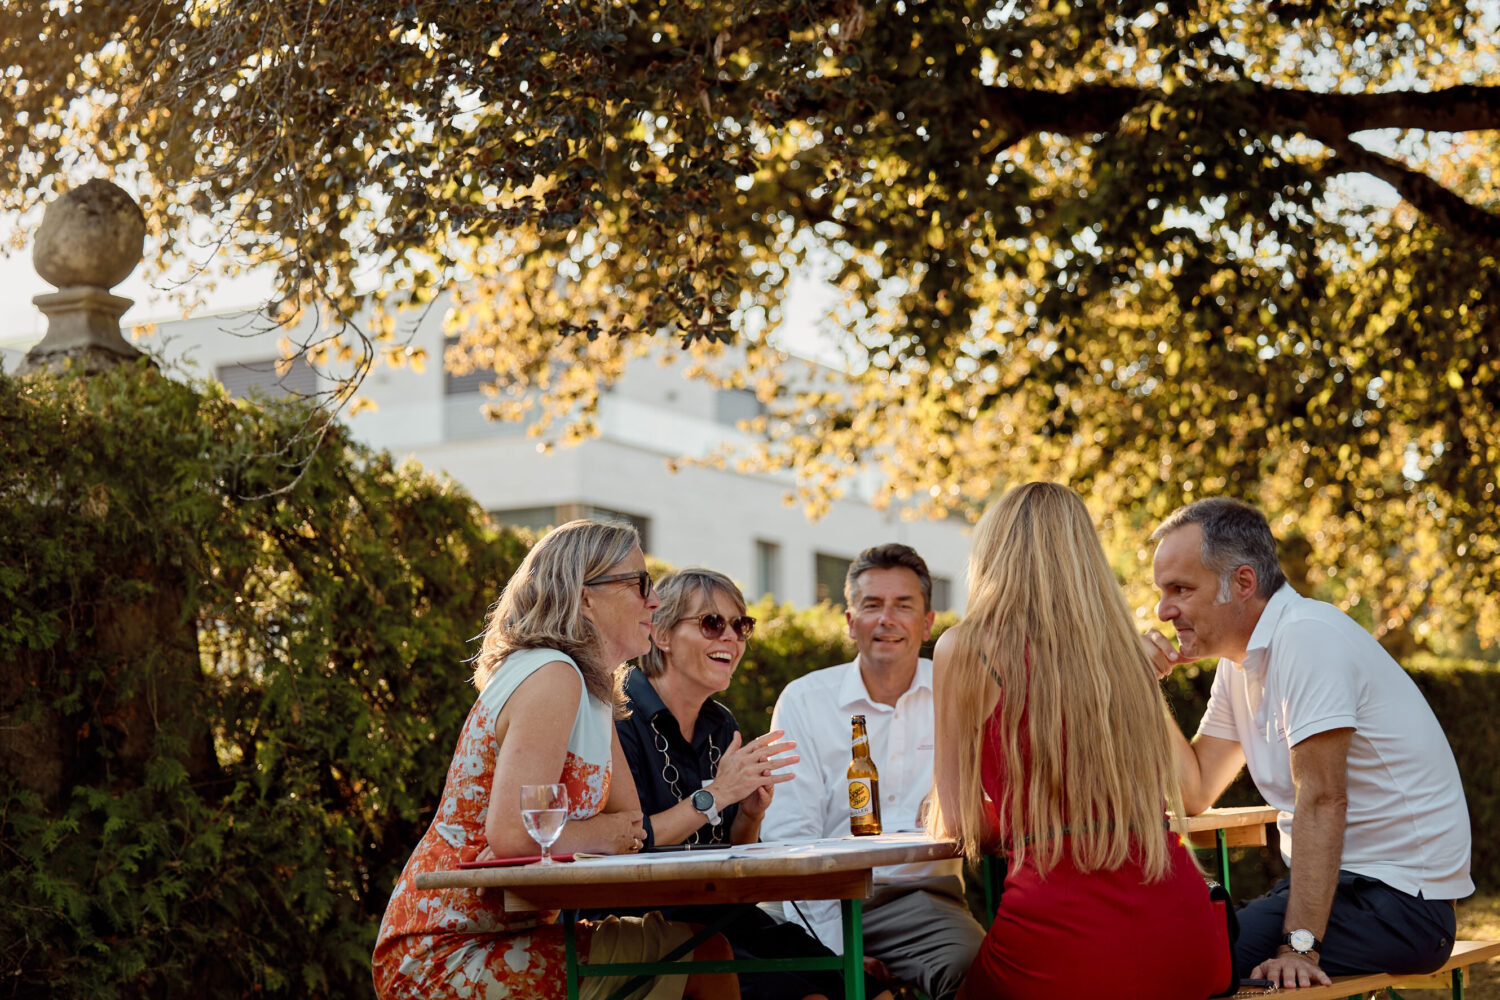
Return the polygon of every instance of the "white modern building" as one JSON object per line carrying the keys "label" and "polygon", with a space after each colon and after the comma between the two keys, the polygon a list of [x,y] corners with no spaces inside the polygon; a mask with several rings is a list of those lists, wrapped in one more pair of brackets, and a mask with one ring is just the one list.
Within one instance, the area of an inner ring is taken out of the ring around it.
{"label": "white modern building", "polygon": [[[792,488],[789,476],[751,475],[671,460],[702,457],[718,447],[748,441],[738,422],[756,414],[759,405],[751,392],[720,389],[689,378],[675,348],[666,366],[650,358],[631,363],[620,382],[601,399],[597,438],[544,451],[523,425],[490,421],[481,413],[483,376],[456,376],[443,371],[442,309],[431,309],[412,339],[432,361],[424,372],[376,366],[359,391],[376,406],[346,418],[357,439],[452,477],[499,522],[539,527],[586,515],[626,517],[640,528],[648,554],[675,566],[701,565],[720,570],[739,582],[751,598],[768,593],[799,606],[827,600],[842,604],[842,579],[850,559],[866,546],[895,541],[912,545],[924,556],[934,576],[934,606],[962,610],[969,530],[962,520],[906,520],[895,510],[878,511],[867,502],[874,485],[869,476],[856,477],[844,498],[816,523],[785,501]],[[319,387],[318,374],[299,358],[284,375],[277,375],[278,333],[255,333],[257,321],[243,312],[164,322],[135,342],[171,370],[219,378],[233,392],[315,392]],[[0,339],[0,364],[12,371],[36,332],[26,323],[25,334]]]}

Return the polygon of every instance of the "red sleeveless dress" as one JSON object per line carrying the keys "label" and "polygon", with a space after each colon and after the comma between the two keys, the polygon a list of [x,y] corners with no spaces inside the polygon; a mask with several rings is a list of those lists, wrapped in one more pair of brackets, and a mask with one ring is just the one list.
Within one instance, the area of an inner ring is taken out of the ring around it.
{"label": "red sleeveless dress", "polygon": [[[1223,913],[1211,904],[1204,880],[1176,835],[1166,831],[1173,864],[1163,880],[1149,884],[1133,859],[1116,871],[1079,872],[1065,847],[1057,865],[1043,879],[1030,857],[1022,867],[1010,864],[998,910],[968,975],[969,997],[1014,1000],[1060,1000],[1067,997],[1106,996],[1114,1000],[1203,1000],[1228,985],[1231,958]],[[981,781],[992,801],[1003,802],[1001,717],[998,703],[986,725]]]}

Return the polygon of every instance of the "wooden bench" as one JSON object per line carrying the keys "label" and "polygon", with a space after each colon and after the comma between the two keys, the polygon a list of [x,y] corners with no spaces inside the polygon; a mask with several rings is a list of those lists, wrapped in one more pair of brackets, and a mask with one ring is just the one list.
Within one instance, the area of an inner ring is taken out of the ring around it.
{"label": "wooden bench", "polygon": [[1500,957],[1500,941],[1456,941],[1451,957],[1440,969],[1430,974],[1414,976],[1393,975],[1381,973],[1333,977],[1333,985],[1271,991],[1252,989],[1242,990],[1236,997],[1251,997],[1281,995],[1298,1000],[1339,1000],[1362,997],[1374,992],[1388,990],[1395,991],[1413,989],[1450,989],[1454,1000],[1463,998],[1465,970],[1471,965]]}

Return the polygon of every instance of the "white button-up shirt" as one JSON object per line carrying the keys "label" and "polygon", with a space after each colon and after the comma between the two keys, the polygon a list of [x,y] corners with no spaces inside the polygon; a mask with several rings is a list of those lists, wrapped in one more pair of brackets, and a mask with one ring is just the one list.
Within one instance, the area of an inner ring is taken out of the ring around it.
{"label": "white button-up shirt", "polygon": [[[796,778],[778,785],[760,832],[763,841],[798,842],[850,835],[846,770],[852,758],[850,715],[865,715],[871,757],[879,772],[881,820],[885,832],[921,829],[918,816],[922,801],[932,789],[934,748],[934,717],[931,660],[920,658],[912,686],[891,706],[873,700],[863,682],[858,660],[810,673],[790,682],[776,701],[771,725],[796,741],[801,762],[789,768]],[[803,924],[834,952],[842,953],[842,925],[837,901],[802,901],[786,908],[786,916]],[[956,860],[877,868],[874,873],[877,894],[882,887],[952,875],[961,880],[961,864]]]}

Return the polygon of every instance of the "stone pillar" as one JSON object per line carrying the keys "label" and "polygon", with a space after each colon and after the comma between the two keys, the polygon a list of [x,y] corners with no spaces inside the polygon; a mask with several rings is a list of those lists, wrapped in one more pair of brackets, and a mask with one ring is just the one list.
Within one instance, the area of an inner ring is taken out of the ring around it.
{"label": "stone pillar", "polygon": [[39,275],[59,291],[36,296],[32,301],[49,319],[45,337],[29,350],[18,370],[19,374],[66,367],[87,374],[140,358],[144,355],[122,337],[119,318],[133,303],[131,299],[111,294],[108,290],[124,280],[142,259],[146,221],[138,205],[117,184],[97,178],[65,194],[47,206],[33,248],[33,263]]}

